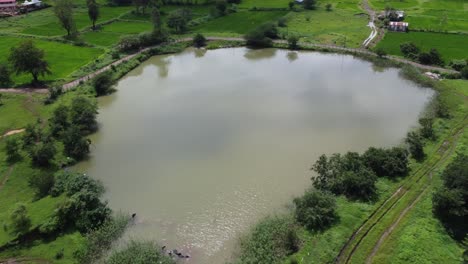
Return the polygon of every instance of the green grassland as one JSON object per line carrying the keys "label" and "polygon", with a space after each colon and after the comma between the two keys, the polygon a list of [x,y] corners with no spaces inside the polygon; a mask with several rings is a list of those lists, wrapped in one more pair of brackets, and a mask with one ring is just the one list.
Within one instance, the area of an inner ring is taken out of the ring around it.
{"label": "green grassland", "polygon": [[282,30],[288,34],[295,34],[302,37],[304,40],[324,44],[331,44],[350,47],[359,47],[370,33],[370,29],[367,27],[368,19],[367,15],[363,15],[358,12],[351,9],[336,9],[330,12],[320,9],[313,11],[309,11],[298,13],[290,13],[287,17],[288,23],[287,21],[288,27]]}
{"label": "green grassland", "polygon": [[240,8],[255,8],[253,7],[262,8],[288,8],[288,3],[291,1],[287,0],[267,0],[269,1],[261,0],[243,0],[239,5]]}
{"label": "green grassland", "polygon": [[[34,39],[34,42],[38,48],[43,49],[45,53],[45,58],[49,64],[52,74],[42,77],[41,80],[52,81],[65,78],[81,67],[98,58],[103,53],[102,49],[86,47],[80,47],[58,42],[41,40],[39,39]],[[0,62],[5,62],[10,54],[10,48],[21,42],[25,38],[18,37],[2,36],[0,39]],[[18,76],[12,75],[14,82],[18,84],[27,83],[33,78],[30,75],[22,74]]]}
{"label": "green grassland", "polygon": [[136,34],[147,31],[150,31],[152,27],[150,23],[145,22],[141,21],[117,21],[103,26],[97,31],[88,31],[81,35],[82,39],[91,44],[99,46],[103,46],[108,47],[113,45],[117,43],[122,36]]}
{"label": "green grassland", "polygon": [[400,49],[400,44],[406,42],[413,42],[424,51],[428,51],[432,48],[436,48],[442,55],[442,56],[446,63],[453,59],[463,59],[468,58],[468,49],[466,48],[468,44],[468,35],[459,34],[461,35],[451,34],[437,33],[421,32],[399,33],[388,32],[382,41],[378,43],[377,47],[383,48],[387,53],[395,55],[402,56]]}

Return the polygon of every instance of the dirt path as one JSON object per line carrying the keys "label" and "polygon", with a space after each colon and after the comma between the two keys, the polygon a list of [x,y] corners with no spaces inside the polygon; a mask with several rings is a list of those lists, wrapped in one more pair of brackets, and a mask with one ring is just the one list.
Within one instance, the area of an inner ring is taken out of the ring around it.
{"label": "dirt path", "polygon": [[375,12],[370,6],[368,2],[368,0],[363,0],[362,3],[362,5],[366,12],[367,12],[369,16],[369,20],[368,27],[370,27],[371,31],[371,32],[368,38],[364,40],[363,44],[361,45],[365,48],[367,48],[369,45],[374,39],[378,34],[379,32],[377,28],[374,23],[376,14]]}
{"label": "dirt path", "polygon": [[9,131],[4,134],[3,134],[2,138],[6,138],[5,137],[20,133],[24,132],[25,130],[23,127],[22,129],[18,129],[12,130]]}

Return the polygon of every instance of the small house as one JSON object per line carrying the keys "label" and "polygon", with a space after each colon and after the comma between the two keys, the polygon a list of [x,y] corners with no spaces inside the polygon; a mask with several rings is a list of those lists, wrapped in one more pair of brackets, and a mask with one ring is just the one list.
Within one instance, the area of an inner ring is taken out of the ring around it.
{"label": "small house", "polygon": [[407,32],[408,30],[409,23],[405,22],[395,22],[391,21],[393,22],[389,22],[388,29],[392,31],[403,32]]}
{"label": "small house", "polygon": [[33,9],[41,7],[42,3],[40,0],[29,0],[31,1],[26,0],[25,1],[22,5],[22,6],[27,8],[29,9]]}
{"label": "small house", "polygon": [[16,0],[0,0],[0,10],[11,10],[16,9]]}
{"label": "small house", "polygon": [[302,4],[304,0],[295,0],[295,3],[300,4]]}

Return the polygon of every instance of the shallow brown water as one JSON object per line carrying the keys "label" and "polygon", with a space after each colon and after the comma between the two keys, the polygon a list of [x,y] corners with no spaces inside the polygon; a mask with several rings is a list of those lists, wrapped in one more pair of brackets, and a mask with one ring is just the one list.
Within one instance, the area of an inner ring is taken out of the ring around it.
{"label": "shallow brown water", "polygon": [[192,255],[190,263],[222,263],[230,257],[238,237],[261,217],[285,208],[291,198],[302,193],[310,184],[310,166],[321,153],[352,151],[362,151],[371,146],[392,146],[400,143],[407,131],[417,123],[417,118],[432,94],[432,90],[420,88],[400,78],[395,68],[377,72],[370,63],[349,56],[269,49],[255,50],[237,48],[211,51],[188,50],[180,54],[154,57],[131,72],[117,84],[117,93],[100,99],[99,132],[92,136],[92,158],[76,168],[103,181],[107,189],[105,196],[113,209],[137,213],[137,223],[127,231],[126,238],[139,237],[156,240],[161,244]]}

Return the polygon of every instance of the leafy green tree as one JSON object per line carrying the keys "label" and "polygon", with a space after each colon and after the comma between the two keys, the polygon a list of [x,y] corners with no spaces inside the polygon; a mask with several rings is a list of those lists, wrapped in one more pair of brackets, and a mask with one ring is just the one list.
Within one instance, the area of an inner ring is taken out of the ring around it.
{"label": "leafy green tree", "polygon": [[183,8],[170,13],[167,19],[167,23],[168,27],[173,29],[176,33],[181,33],[185,31],[186,31],[188,23],[192,18],[192,13],[190,9]]}
{"label": "leafy green tree", "polygon": [[218,15],[222,16],[226,15],[227,11],[228,4],[226,0],[216,0],[215,5],[215,6],[217,10]]}
{"label": "leafy green tree", "polygon": [[409,151],[413,158],[417,160],[418,161],[420,161],[424,159],[425,155],[423,147],[423,143],[419,134],[413,131],[408,133],[405,141],[409,146]]}
{"label": "leafy green tree", "polygon": [[297,221],[305,226],[308,230],[312,231],[316,231],[323,230],[329,227],[337,220],[338,216],[336,212],[337,207],[335,197],[330,193],[317,190],[307,190],[303,196],[298,198],[294,198],[294,203],[296,208],[295,212],[295,216]]}
{"label": "leafy green tree", "polygon": [[251,46],[260,47],[268,47],[272,46],[272,39],[274,39],[278,37],[278,30],[276,24],[274,23],[268,22],[270,23],[265,23],[255,28],[249,32],[243,37],[247,40],[247,45]]}
{"label": "leafy green tree", "polygon": [[122,250],[113,252],[105,263],[108,264],[121,264],[125,263],[142,264],[152,263],[169,264],[175,264],[174,260],[168,256],[167,256],[161,251],[159,246],[153,242],[147,241],[142,242],[140,241],[130,241],[128,245]]}
{"label": "leafy green tree", "polygon": [[344,171],[341,177],[341,184],[340,193],[344,194],[347,197],[353,199],[366,201],[375,198],[377,189],[375,184],[377,180],[376,175],[369,169],[365,167],[361,167],[356,171]]}
{"label": "leafy green tree", "polygon": [[6,139],[5,150],[7,157],[7,161],[10,162],[14,162],[20,159],[21,158],[20,149],[20,143],[17,138],[12,138],[10,137]]}
{"label": "leafy green tree", "polygon": [[41,167],[49,167],[57,151],[55,146],[53,142],[49,141],[45,141],[47,142],[40,142],[36,144],[31,148],[29,150],[29,154],[32,160],[33,165]]}
{"label": "leafy green tree", "polygon": [[63,132],[70,126],[69,115],[70,111],[69,107],[68,107],[64,105],[58,105],[60,106],[56,107],[52,113],[52,117],[49,120],[49,125],[51,134],[55,137],[60,137]]}
{"label": "leafy green tree", "polygon": [[299,37],[295,35],[291,34],[292,35],[289,35],[287,39],[288,45],[288,46],[290,49],[294,49],[298,48],[298,45]]}
{"label": "leafy green tree", "polygon": [[95,102],[87,98],[82,96],[74,97],[71,104],[70,115],[70,119],[72,124],[76,125],[85,133],[89,133],[95,131],[97,128],[97,123],[96,119],[97,113],[97,106]]}
{"label": "leafy green tree", "polygon": [[370,147],[362,156],[363,162],[368,167],[379,177],[385,176],[395,178],[393,177],[405,176],[408,172],[408,157],[406,149],[402,148],[396,147],[390,149],[386,149]]}
{"label": "leafy green tree", "polygon": [[90,192],[97,194],[98,196],[104,194],[104,187],[101,182],[94,179],[89,176],[78,173],[67,171],[58,171],[54,176],[54,185],[51,191],[51,195],[55,197],[59,196],[60,194],[65,193],[68,197],[81,191]]}
{"label": "leafy green tree", "polygon": [[100,13],[99,6],[96,1],[97,0],[87,0],[88,15],[92,23],[92,29],[95,30],[96,28],[96,22],[100,16]]}
{"label": "leafy green tree", "polygon": [[193,40],[194,46],[199,48],[205,46],[206,46],[207,39],[206,41],[206,39],[202,34],[198,33],[194,36]]}
{"label": "leafy green tree", "polygon": [[31,221],[28,215],[27,209],[25,205],[22,203],[16,203],[15,207],[10,216],[10,219],[15,232],[19,234],[23,234],[30,230],[31,225]]}
{"label": "leafy green tree", "polygon": [[75,22],[73,16],[73,1],[69,0],[56,0],[55,3],[54,8],[54,12],[59,21],[61,25],[67,32],[67,36],[70,37],[76,32],[76,27]]}
{"label": "leafy green tree", "polygon": [[28,124],[25,128],[25,131],[22,138],[23,143],[23,147],[24,149],[28,149],[30,148],[37,142],[41,139],[42,135],[42,134],[40,130],[37,126],[37,125],[32,124]]}
{"label": "leafy green tree", "polygon": [[387,54],[385,50],[383,48],[379,47],[375,49],[375,51],[378,57],[381,58],[385,57]]}
{"label": "leafy green tree", "polygon": [[44,58],[44,51],[38,48],[33,44],[32,40],[25,40],[18,45],[11,48],[11,52],[9,56],[9,61],[13,64],[13,69],[16,74],[26,73],[30,73],[33,77],[33,82],[36,83],[38,82],[38,77],[47,74],[51,73],[47,62]]}
{"label": "leafy green tree", "polygon": [[63,138],[64,150],[64,154],[76,160],[81,160],[88,155],[90,151],[89,147],[91,143],[89,139],[85,138],[82,134],[80,129],[77,126],[73,125],[64,131]]}
{"label": "leafy green tree", "polygon": [[466,220],[468,216],[468,156],[465,154],[459,154],[446,168],[442,174],[443,186],[436,191],[433,196],[433,211],[434,213],[450,231],[451,234],[457,239],[461,239],[465,238],[468,230],[468,226],[466,224]]}
{"label": "leafy green tree", "polygon": [[420,133],[423,138],[434,140],[436,138],[435,133],[433,127],[433,118],[424,117],[419,119],[419,123],[421,126]]}
{"label": "leafy green tree", "polygon": [[[0,87],[8,87],[12,82],[10,76],[11,74],[9,69],[7,65],[8,64],[0,64]],[[1,101],[0,104],[1,106]]]}
{"label": "leafy green tree", "polygon": [[96,91],[97,96],[99,96],[106,95],[112,92],[112,86],[114,83],[111,73],[107,71],[100,74],[94,78],[93,83],[94,90]]}
{"label": "leafy green tree", "polygon": [[400,49],[404,56],[404,57],[412,59],[417,59],[419,56],[420,50],[414,43],[410,42],[406,42],[401,44],[400,45]]}
{"label": "leafy green tree", "polygon": [[49,193],[54,184],[54,176],[48,171],[40,171],[37,173],[31,174],[29,177],[28,182],[31,187],[35,190],[35,195],[37,199],[47,196]]}
{"label": "leafy green tree", "polygon": [[316,0],[304,0],[303,3],[304,8],[307,9],[312,10],[316,8]]}

